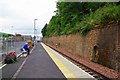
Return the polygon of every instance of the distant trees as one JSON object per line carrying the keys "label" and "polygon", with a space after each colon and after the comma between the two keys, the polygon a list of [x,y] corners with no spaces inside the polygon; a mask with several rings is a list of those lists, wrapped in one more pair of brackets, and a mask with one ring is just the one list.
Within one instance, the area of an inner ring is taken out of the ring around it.
{"label": "distant trees", "polygon": [[6,38],[8,37],[8,34],[3,34],[3,37]]}
{"label": "distant trees", "polygon": [[[57,2],[57,10],[55,11],[56,13],[56,15],[52,17],[48,25],[47,23],[42,30],[43,37],[55,36],[62,35],[67,35],[72,33],[76,33],[79,32],[79,33],[84,35],[85,34],[92,28],[94,28],[90,26],[95,26],[96,24],[98,25],[102,23],[101,21],[103,16],[105,17],[110,16],[110,14],[114,15],[115,18],[117,15],[116,21],[120,17],[119,12],[120,12],[120,8],[119,3],[112,3],[96,2]],[[118,12],[114,12],[115,9]],[[113,13],[110,13],[111,11]],[[109,15],[106,14],[108,14],[109,12]],[[105,13],[106,15],[104,16]],[[112,15],[111,17],[113,17]]]}

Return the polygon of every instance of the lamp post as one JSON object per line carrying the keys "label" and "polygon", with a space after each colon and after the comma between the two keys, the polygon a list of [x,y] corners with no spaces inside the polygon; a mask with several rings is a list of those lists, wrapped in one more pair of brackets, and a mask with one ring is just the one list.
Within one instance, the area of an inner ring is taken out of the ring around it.
{"label": "lamp post", "polygon": [[35,43],[36,36],[35,35],[36,25],[36,20],[37,20],[39,19],[34,19],[34,45]]}
{"label": "lamp post", "polygon": [[36,33],[36,43],[37,41],[37,29],[35,29]]}

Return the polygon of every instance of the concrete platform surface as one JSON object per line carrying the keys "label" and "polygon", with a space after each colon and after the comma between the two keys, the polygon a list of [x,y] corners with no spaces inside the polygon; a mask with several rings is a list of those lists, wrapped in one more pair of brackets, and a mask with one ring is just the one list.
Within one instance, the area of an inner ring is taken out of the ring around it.
{"label": "concrete platform surface", "polygon": [[89,74],[87,73],[83,70],[77,66],[75,65],[71,62],[65,58],[61,55],[59,55],[61,54],[57,52],[49,47],[42,43],[41,44],[47,52],[49,55],[53,60],[58,67],[62,72],[66,78],[70,78],[83,79],[95,80],[95,78]]}
{"label": "concrete platform surface", "polygon": [[19,58],[17,62],[13,64],[9,64],[2,69],[3,73],[2,71],[3,78],[8,78],[21,79],[21,80],[25,79],[29,79],[34,80],[34,79],[43,80],[43,79],[47,80],[51,79],[52,80],[94,80],[96,79],[84,71],[80,68],[78,67],[68,60],[61,55],[60,54],[49,47],[42,43],[37,43],[33,49],[30,55],[22,57],[20,59]]}

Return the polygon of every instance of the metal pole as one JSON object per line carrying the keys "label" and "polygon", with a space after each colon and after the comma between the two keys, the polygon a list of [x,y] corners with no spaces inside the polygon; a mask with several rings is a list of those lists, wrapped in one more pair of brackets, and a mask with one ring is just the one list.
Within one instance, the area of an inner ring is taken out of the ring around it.
{"label": "metal pole", "polygon": [[35,18],[34,20],[34,42],[35,40]]}
{"label": "metal pole", "polygon": [[13,46],[12,45],[12,30],[13,26],[11,26],[11,51]]}
{"label": "metal pole", "polygon": [[36,33],[35,32],[36,37],[35,41],[37,42],[37,29],[35,29]]}
{"label": "metal pole", "polygon": [[6,37],[5,40],[6,46],[5,44],[6,48],[6,52],[8,55],[8,41]]}
{"label": "metal pole", "polygon": [[35,36],[36,24],[36,20],[37,20],[39,19],[34,19],[34,45],[36,40],[35,39],[36,37]]}

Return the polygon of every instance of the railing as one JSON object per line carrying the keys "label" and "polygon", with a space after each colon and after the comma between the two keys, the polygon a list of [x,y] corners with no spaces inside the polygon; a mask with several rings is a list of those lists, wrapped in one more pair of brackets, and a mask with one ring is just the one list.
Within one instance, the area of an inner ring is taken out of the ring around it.
{"label": "railing", "polygon": [[24,41],[12,41],[4,40],[0,40],[0,61],[1,63],[4,57],[3,55],[6,54],[11,53],[9,52],[15,51],[17,56],[21,51],[20,50],[24,44],[26,42]]}

